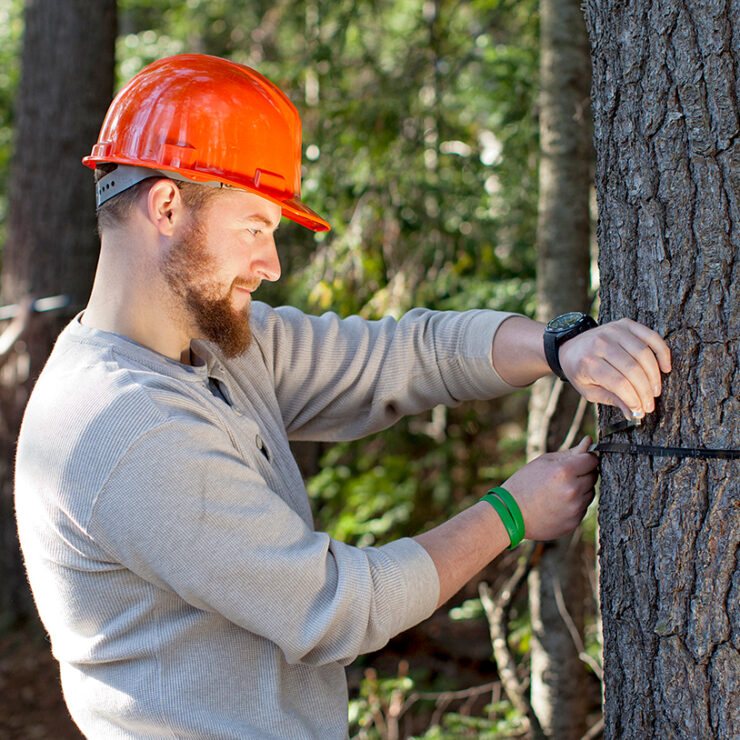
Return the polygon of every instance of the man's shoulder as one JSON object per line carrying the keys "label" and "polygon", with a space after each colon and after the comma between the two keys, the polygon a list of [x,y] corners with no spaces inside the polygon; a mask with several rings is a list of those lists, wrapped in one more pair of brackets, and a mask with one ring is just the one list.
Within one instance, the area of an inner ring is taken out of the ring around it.
{"label": "man's shoulder", "polygon": [[[55,418],[66,418],[69,424],[88,424],[102,413],[113,418],[136,417],[141,406],[152,406],[153,391],[170,386],[174,390],[177,384],[155,369],[147,366],[144,359],[137,361],[130,352],[121,352],[119,347],[98,342],[86,341],[65,331],[60,336],[35,386],[28,404],[26,415],[37,414],[50,423]],[[130,409],[128,414],[121,414],[120,404]]]}
{"label": "man's shoulder", "polygon": [[197,409],[195,386],[203,382],[197,374],[167,372],[164,359],[160,361],[145,352],[113,342],[107,345],[102,341],[91,341],[63,332],[36,384],[26,409],[19,439],[19,460],[29,455],[53,456],[69,465],[71,460],[89,459],[97,467],[106,467],[100,457],[109,457],[108,463],[113,464],[137,438],[174,417],[190,414]]}
{"label": "man's shoulder", "polygon": [[[108,347],[101,343],[81,341],[63,334],[57,343],[35,387],[26,409],[18,441],[16,464],[16,497],[25,498],[27,507],[32,500],[46,501],[50,510],[61,510],[84,526],[99,492],[133,447],[156,434],[158,429],[176,424],[181,431],[197,417],[206,422],[207,408],[198,402],[195,389],[188,388],[187,381],[157,370],[155,358],[136,358],[136,352],[118,352],[115,343]],[[153,459],[159,454],[168,454],[168,450],[152,450]]]}
{"label": "man's shoulder", "polygon": [[259,301],[253,301],[250,316],[250,325],[253,335],[258,341],[267,339],[273,332],[278,331],[283,327],[299,325],[307,318],[307,314],[295,307],[287,305],[274,307]]}

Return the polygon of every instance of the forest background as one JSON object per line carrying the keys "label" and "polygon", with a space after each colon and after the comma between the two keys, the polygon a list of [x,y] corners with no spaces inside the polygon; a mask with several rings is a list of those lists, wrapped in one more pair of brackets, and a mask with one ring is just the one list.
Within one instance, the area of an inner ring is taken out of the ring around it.
{"label": "forest background", "polygon": [[[255,67],[279,85],[298,106],[303,122],[303,200],[334,225],[329,234],[313,234],[287,221],[280,226],[279,243],[284,278],[261,288],[259,298],[273,304],[290,303],[310,312],[358,313],[368,318],[396,315],[418,305],[447,311],[486,307],[536,315],[536,293],[539,144],[539,6],[537,0],[444,0],[222,1],[119,0],[116,51],[116,89],[152,60],[183,52],[215,53]],[[305,470],[318,526],[338,538],[364,547],[418,532],[470,505],[492,485],[502,481],[526,460],[528,390],[503,399],[444,410],[404,421],[372,439],[336,445],[305,445],[296,450]],[[505,627],[485,610],[475,583],[430,621],[394,642],[381,654],[361,657],[350,669],[352,734],[362,738],[514,737],[528,731],[527,708],[512,700],[511,689],[525,695],[529,680],[530,616],[525,579],[495,607],[505,612]],[[23,2],[0,0],[0,246],[5,242],[15,94],[20,76]],[[588,590],[581,653],[591,668],[574,682],[589,701],[589,726],[597,723],[599,712],[599,627],[594,598]],[[19,681],[10,656],[20,642],[30,640],[21,614],[5,609],[2,662],[8,685]],[[43,733],[38,691],[59,691],[53,684],[28,685],[11,712]],[[521,560],[515,553],[503,557],[480,577],[499,595]],[[592,514],[579,534],[585,545],[584,573],[596,582],[593,552],[595,520]],[[511,663],[508,688],[491,658],[491,637],[503,639]],[[40,674],[32,653],[25,652],[29,675]],[[561,617],[585,607],[565,604]],[[38,711],[18,714],[23,701]]]}

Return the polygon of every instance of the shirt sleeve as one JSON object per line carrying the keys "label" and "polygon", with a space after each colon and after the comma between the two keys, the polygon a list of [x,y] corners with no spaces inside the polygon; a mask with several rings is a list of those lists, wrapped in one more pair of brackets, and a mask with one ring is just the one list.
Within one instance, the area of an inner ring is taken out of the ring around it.
{"label": "shirt sleeve", "polygon": [[495,311],[441,312],[416,308],[397,321],[390,317],[377,321],[367,321],[357,316],[341,319],[331,312],[318,317],[304,314],[293,308],[268,309],[264,306],[254,314],[253,329],[273,379],[279,405],[290,439],[355,439],[388,427],[404,415],[418,413],[439,404],[455,406],[464,401],[493,398],[517,389],[504,381],[492,365],[491,352],[494,335],[501,324],[513,314]]}
{"label": "shirt sleeve", "polygon": [[195,608],[220,614],[235,624],[278,645],[289,663],[319,664],[337,661],[348,664],[359,654],[381,648],[391,637],[431,615],[438,601],[439,585],[436,570],[425,549],[409,538],[376,548],[357,549],[315,531],[237,455],[226,434],[210,423],[196,418],[168,420],[138,438],[118,463],[96,501],[87,532],[115,560],[157,587],[175,593]]}

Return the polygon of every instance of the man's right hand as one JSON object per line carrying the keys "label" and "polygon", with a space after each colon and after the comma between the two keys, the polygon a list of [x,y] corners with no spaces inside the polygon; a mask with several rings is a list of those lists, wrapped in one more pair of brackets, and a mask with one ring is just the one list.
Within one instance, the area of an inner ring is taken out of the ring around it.
{"label": "man's right hand", "polygon": [[[542,455],[519,470],[502,484],[518,502],[525,524],[525,536],[533,539],[550,540],[570,532],[578,525],[594,495],[594,487],[597,477],[598,457],[587,450],[592,440],[586,436],[578,446],[570,450]],[[424,547],[434,562],[439,578],[440,588],[438,605],[442,604],[509,545],[509,535],[495,509],[488,502],[479,502],[440,525],[413,538]]]}
{"label": "man's right hand", "polygon": [[525,537],[538,540],[552,540],[570,532],[579,524],[594,496],[594,488],[598,475],[598,456],[588,451],[592,439],[587,436],[573,449],[544,454],[524,466],[503,483],[503,487],[517,500],[525,523]]}

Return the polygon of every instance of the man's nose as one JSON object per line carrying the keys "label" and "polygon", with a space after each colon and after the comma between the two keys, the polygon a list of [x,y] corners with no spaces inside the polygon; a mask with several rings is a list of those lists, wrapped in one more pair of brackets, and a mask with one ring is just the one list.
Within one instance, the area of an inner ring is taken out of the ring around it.
{"label": "man's nose", "polygon": [[258,275],[261,279],[269,281],[277,281],[281,275],[281,267],[274,237],[270,236],[263,244],[256,255],[252,265],[252,273]]}

